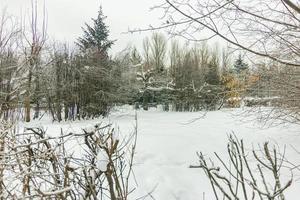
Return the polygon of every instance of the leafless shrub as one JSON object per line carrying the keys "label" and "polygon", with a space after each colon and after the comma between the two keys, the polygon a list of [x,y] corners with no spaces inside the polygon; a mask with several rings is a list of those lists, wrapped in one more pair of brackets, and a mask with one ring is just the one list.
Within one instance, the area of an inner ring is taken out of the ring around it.
{"label": "leafless shrub", "polygon": [[[15,132],[12,128],[7,126],[1,130],[0,157],[0,199],[120,199],[125,200],[133,190],[131,190],[132,184],[133,162],[136,144],[137,135],[136,131],[129,137],[125,140],[121,140],[116,134],[117,132],[109,125],[102,127],[96,126],[89,131],[85,130],[80,134],[71,133],[65,134],[61,131],[60,135],[53,137],[46,134],[46,131],[40,128],[28,128],[22,133]],[[73,154],[69,146],[71,141],[81,141],[85,144],[81,147],[80,144]],[[76,153],[81,150],[85,150],[86,154]]]}
{"label": "leafless shrub", "polygon": [[221,163],[221,167],[215,166],[213,162],[205,157],[203,153],[198,153],[199,165],[195,166],[189,166],[192,168],[198,168],[202,169],[209,180],[212,187],[213,192],[216,199],[241,199],[248,200],[252,199],[285,200],[284,192],[291,186],[293,180],[292,176],[287,182],[283,183],[282,178],[282,172],[285,165],[285,155],[280,153],[276,147],[270,149],[268,142],[264,143],[260,150],[252,150],[252,152],[248,152],[245,147],[243,140],[238,140],[235,136],[231,135],[229,138],[229,142],[227,148],[227,152],[229,156],[229,162],[227,165],[218,154],[214,153],[217,159]]}
{"label": "leafless shrub", "polygon": [[129,140],[122,141],[118,138],[117,133],[114,128],[110,128],[105,132],[102,131],[103,128],[97,127],[92,131],[83,130],[85,131],[84,141],[86,154],[86,158],[84,168],[81,173],[77,176],[80,188],[84,191],[82,194],[82,198],[87,199],[97,199],[99,195],[103,198],[108,195],[113,200],[121,199],[124,200],[128,199],[128,195],[134,190],[130,190],[129,180],[132,173],[133,162],[136,145],[136,130],[129,138]]}

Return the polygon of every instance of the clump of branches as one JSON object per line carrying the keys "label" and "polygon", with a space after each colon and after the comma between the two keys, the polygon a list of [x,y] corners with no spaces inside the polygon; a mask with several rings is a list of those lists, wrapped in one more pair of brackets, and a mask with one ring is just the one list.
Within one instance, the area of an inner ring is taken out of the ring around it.
{"label": "clump of branches", "polygon": [[[85,130],[81,133],[70,133],[66,134],[61,131],[60,135],[53,137],[47,135],[45,130],[41,128],[26,128],[23,133],[17,133],[11,128],[7,126],[1,129],[0,139],[1,143],[0,154],[0,199],[116,199],[120,199],[124,200],[128,199],[128,195],[133,191],[131,181],[136,144],[137,134],[136,129],[127,139],[120,139],[117,134],[117,131],[109,125],[103,126],[97,125],[89,130]],[[71,151],[70,145],[82,140],[82,144],[76,145],[76,149]],[[87,152],[82,154],[81,151]]]}
{"label": "clump of branches", "polygon": [[[95,129],[90,131],[84,129],[84,136],[85,156],[84,167],[80,174],[76,174],[79,190],[83,191],[79,198],[88,199],[95,199],[109,197],[109,199],[114,200],[120,199],[124,200],[128,199],[128,195],[134,190],[130,188],[129,182],[132,170],[137,138],[136,130],[129,136],[129,140],[120,140],[114,128],[109,128],[109,126],[102,127],[96,126]],[[104,133],[102,129],[108,129]]]}
{"label": "clump of branches", "polygon": [[257,199],[264,200],[262,199],[275,200],[286,200],[284,193],[291,185],[293,181],[292,175],[288,181],[283,183],[281,175],[286,162],[285,155],[279,152],[278,148],[270,148],[270,146],[267,142],[258,150],[253,150],[249,153],[245,148],[243,140],[239,140],[236,136],[230,134],[227,150],[229,157],[229,164],[225,163],[218,153],[214,153],[217,159],[221,163],[221,167],[216,167],[212,160],[205,158],[204,153],[198,153],[199,165],[195,166],[189,166],[192,168],[198,168],[202,169],[209,180],[215,197],[215,199],[238,199],[251,200]]}
{"label": "clump of branches", "polygon": [[247,95],[252,97],[244,99],[245,105],[250,107],[241,113],[248,119],[249,115],[255,116],[255,118],[265,126],[275,126],[283,124],[287,125],[290,124],[299,124],[300,120],[300,102],[299,100],[300,96],[299,77],[300,73],[299,68],[295,67],[288,66],[284,66],[274,62],[272,63],[263,63],[257,66],[257,68],[254,73],[257,74],[257,80],[254,84],[247,88]]}
{"label": "clump of branches", "polygon": [[159,26],[146,28],[142,30],[133,30],[130,32],[140,31],[157,30],[166,29],[172,36],[179,36],[189,41],[197,42],[209,40],[213,38],[221,39],[235,47],[246,51],[261,58],[271,59],[284,65],[295,66],[299,67],[299,49],[295,44],[299,43],[298,33],[299,29],[299,17],[300,9],[299,4],[294,1],[288,0],[275,1],[271,0],[265,0],[243,1],[231,0],[225,1],[221,0],[209,1],[193,0],[189,1],[181,0],[165,0],[159,5],[154,7],[154,9],[160,9],[164,14],[162,19],[163,23]]}

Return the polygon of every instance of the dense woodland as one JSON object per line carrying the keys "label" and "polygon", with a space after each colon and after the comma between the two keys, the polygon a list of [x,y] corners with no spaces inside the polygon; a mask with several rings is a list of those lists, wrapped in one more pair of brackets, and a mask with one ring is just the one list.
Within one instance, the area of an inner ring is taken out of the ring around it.
{"label": "dense woodland", "polygon": [[246,105],[269,104],[281,95],[273,86],[274,74],[282,77],[294,69],[285,67],[275,62],[263,62],[247,64],[249,62],[242,51],[234,52],[217,44],[211,45],[205,42],[197,43],[183,43],[175,38],[168,40],[164,33],[154,32],[150,38],[145,38],[143,42],[143,49],[137,49],[131,45],[112,57],[108,52],[113,47],[114,41],[109,38],[109,28],[105,23],[105,16],[100,9],[97,17],[84,25],[82,36],[77,39],[75,48],[70,48],[68,44],[57,42],[52,42],[48,39],[45,19],[38,21],[37,10],[33,7],[32,20],[24,25],[24,30],[20,29],[8,16],[2,14],[1,23],[1,69],[1,100],[2,114],[7,118],[12,117],[9,112],[13,110],[18,110],[21,118],[28,122],[32,119],[40,119],[45,112],[49,112],[55,121],[82,119],[106,116],[113,106],[127,104],[146,110],[152,106],[162,105],[164,111],[186,111],[215,110],[224,107],[238,107],[246,103]]}

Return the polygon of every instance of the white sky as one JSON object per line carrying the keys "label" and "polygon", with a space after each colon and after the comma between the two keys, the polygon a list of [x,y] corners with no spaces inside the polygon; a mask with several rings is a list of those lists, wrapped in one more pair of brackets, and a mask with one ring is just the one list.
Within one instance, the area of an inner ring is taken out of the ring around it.
{"label": "white sky", "polygon": [[[61,41],[74,42],[82,33],[81,26],[83,26],[85,22],[91,23],[91,18],[95,18],[100,5],[102,5],[104,13],[107,17],[106,23],[109,27],[111,32],[110,39],[118,39],[112,49],[113,52],[117,52],[125,48],[129,44],[135,44],[139,49],[142,45],[142,40],[145,36],[151,34],[149,33],[122,34],[122,32],[126,32],[129,28],[140,28],[147,27],[151,24],[160,24],[159,20],[160,14],[158,10],[154,11],[150,11],[151,7],[160,3],[163,0],[37,0],[40,6],[43,6],[43,2],[45,1],[48,19],[48,33],[51,38]],[[0,0],[0,13],[5,6],[9,14],[11,14],[18,17],[30,12],[31,4],[31,0]]]}

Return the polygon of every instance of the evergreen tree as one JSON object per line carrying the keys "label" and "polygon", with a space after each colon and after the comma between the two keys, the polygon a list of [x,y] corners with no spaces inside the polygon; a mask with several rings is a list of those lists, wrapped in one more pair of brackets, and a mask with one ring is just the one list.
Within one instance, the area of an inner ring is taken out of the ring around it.
{"label": "evergreen tree", "polygon": [[98,13],[98,17],[96,19],[92,18],[93,24],[93,26],[88,25],[90,24],[85,23],[86,28],[82,28],[84,33],[83,37],[78,38],[77,44],[81,49],[82,50],[87,50],[92,48],[103,55],[107,56],[107,52],[111,47],[113,45],[114,41],[108,39],[109,33],[108,26],[103,22],[106,18],[103,13],[102,8],[101,6]]}
{"label": "evergreen tree", "polygon": [[239,56],[237,60],[235,61],[234,66],[234,71],[238,74],[240,74],[245,71],[248,70],[248,64],[243,61],[241,54],[239,54]]}
{"label": "evergreen tree", "polygon": [[79,98],[80,102],[77,106],[78,113],[83,117],[88,117],[86,118],[95,117],[101,115],[107,115],[111,107],[116,101],[118,97],[117,90],[118,86],[118,82],[114,81],[119,79],[115,64],[110,59],[108,55],[108,50],[110,49],[114,42],[108,39],[109,35],[108,26],[104,23],[105,17],[103,14],[101,6],[97,18],[93,19],[93,26],[86,24],[86,29],[83,28],[84,33],[83,37],[80,37],[77,42],[83,54],[77,55],[76,61],[76,65],[79,66],[80,73],[79,88]]}
{"label": "evergreen tree", "polygon": [[206,82],[211,85],[219,85],[220,83],[219,66],[219,61],[218,57],[217,52],[212,52],[212,55],[207,67],[208,67],[206,77]]}

